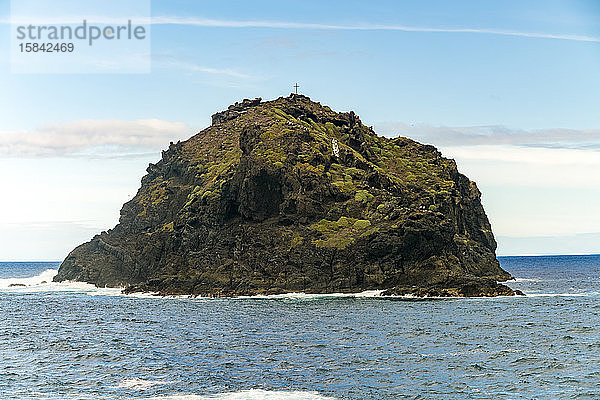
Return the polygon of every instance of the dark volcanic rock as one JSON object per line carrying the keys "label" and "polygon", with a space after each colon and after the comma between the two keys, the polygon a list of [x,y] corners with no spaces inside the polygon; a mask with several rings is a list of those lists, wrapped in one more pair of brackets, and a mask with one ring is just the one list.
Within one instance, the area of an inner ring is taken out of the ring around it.
{"label": "dark volcanic rock", "polygon": [[312,293],[351,292],[383,288],[390,294],[471,296],[512,295],[514,291],[495,282],[510,279],[510,275],[501,269],[495,255],[496,244],[475,183],[458,172],[455,162],[445,158],[434,148],[402,137],[391,139],[377,136],[371,128],[365,126],[354,113],[338,113],[299,94],[271,101],[245,100],[214,116],[212,125],[183,143],[172,144],[157,164],[150,164],[137,195],[122,207],[119,225],[73,250],[62,264],[55,281],[76,280],[103,286],[125,286],[127,292],[139,291],[210,296],[269,294],[300,291]]}

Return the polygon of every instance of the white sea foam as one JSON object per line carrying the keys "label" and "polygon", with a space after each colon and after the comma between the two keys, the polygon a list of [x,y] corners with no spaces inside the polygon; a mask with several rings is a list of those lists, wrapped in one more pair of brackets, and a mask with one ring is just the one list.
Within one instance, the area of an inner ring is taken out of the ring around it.
{"label": "white sea foam", "polygon": [[515,278],[512,280],[508,282],[542,282],[542,280],[541,279],[531,278]]}
{"label": "white sea foam", "polygon": [[0,289],[14,288],[21,287],[38,286],[46,283],[51,282],[54,277],[58,272],[57,270],[53,269],[47,269],[40,274],[36,276],[32,277],[20,278],[10,278],[0,279]]}
{"label": "white sea foam", "polygon": [[53,282],[52,280],[59,270],[53,269],[48,269],[36,276],[23,278],[10,278],[0,279],[0,290],[6,292],[32,293],[37,292],[71,292],[84,293],[90,295],[119,295],[122,289],[116,288],[99,288],[90,284],[82,282]]}
{"label": "white sea foam", "polygon": [[173,382],[171,381],[144,380],[137,378],[127,378],[129,379],[124,379],[119,383],[118,388],[124,388],[138,390],[146,390],[158,385],[163,385],[168,384]]}
{"label": "white sea foam", "polygon": [[187,394],[152,397],[151,400],[335,400],[335,398],[323,396],[316,392],[296,391],[271,391],[255,389],[242,391],[209,395],[193,395]]}
{"label": "white sea foam", "polygon": [[383,290],[371,290],[355,293],[337,293],[309,294],[301,292],[294,292],[282,294],[268,295],[242,296],[235,297],[237,299],[282,299],[305,300],[312,300],[326,298],[340,298],[344,297],[359,298],[381,297]]}

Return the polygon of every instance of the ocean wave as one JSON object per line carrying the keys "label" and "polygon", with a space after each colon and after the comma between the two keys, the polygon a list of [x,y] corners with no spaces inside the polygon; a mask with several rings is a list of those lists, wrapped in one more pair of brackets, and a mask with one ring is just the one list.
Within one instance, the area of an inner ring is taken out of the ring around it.
{"label": "ocean wave", "polygon": [[267,295],[239,296],[235,297],[235,299],[280,299],[303,300],[311,300],[327,298],[343,298],[347,297],[354,298],[364,298],[383,297],[382,294],[385,290],[371,290],[355,293],[333,293],[309,294],[301,292],[294,292],[282,294]]}
{"label": "ocean wave", "polygon": [[507,282],[509,283],[512,282],[540,282],[544,281],[542,279],[534,278],[515,278]]}
{"label": "ocean wave", "polygon": [[36,276],[31,277],[19,278],[8,278],[0,279],[0,289],[17,288],[23,287],[38,286],[51,282],[54,277],[59,271],[55,269],[47,269]]}
{"label": "ocean wave", "polygon": [[168,381],[146,380],[138,378],[128,378],[122,380],[116,388],[124,388],[138,390],[146,390],[159,385],[164,385],[169,384],[174,382]]}
{"label": "ocean wave", "polygon": [[48,269],[37,275],[32,277],[20,278],[8,278],[0,279],[0,291],[7,292],[27,293],[44,292],[71,292],[84,293],[90,295],[121,295],[122,288],[99,288],[94,285],[83,282],[53,282],[53,279],[59,271],[55,269]]}
{"label": "ocean wave", "polygon": [[335,400],[335,398],[321,395],[316,392],[296,391],[271,391],[256,389],[248,390],[235,392],[223,393],[208,395],[193,395],[187,394],[162,396],[158,397],[153,397],[149,400]]}

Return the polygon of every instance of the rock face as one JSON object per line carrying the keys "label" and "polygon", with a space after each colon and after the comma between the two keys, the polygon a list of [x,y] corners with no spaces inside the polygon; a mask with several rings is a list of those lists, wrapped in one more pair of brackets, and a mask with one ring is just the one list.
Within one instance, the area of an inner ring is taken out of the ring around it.
{"label": "rock face", "polygon": [[176,294],[223,296],[284,293],[300,291],[310,293],[353,292],[382,288],[389,294],[428,296],[487,296],[515,294],[509,287],[496,283],[512,277],[501,269],[495,255],[496,244],[475,183],[458,172],[455,161],[444,158],[435,148],[401,137],[391,139],[378,136],[353,113],[338,113],[299,94],[271,101],[244,100],[213,116],[213,124],[185,142],[171,144],[158,163],[149,166],[137,195],[122,207],[119,225],[73,250],[64,261],[54,281],[77,280],[102,286],[125,287],[126,292],[151,291],[165,295]]}

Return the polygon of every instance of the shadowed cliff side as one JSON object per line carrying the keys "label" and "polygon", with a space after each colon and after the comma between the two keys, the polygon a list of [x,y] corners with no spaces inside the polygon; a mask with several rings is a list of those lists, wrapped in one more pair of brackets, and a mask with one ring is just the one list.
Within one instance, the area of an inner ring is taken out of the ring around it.
{"label": "shadowed cliff side", "polygon": [[244,100],[213,116],[212,125],[183,143],[171,144],[158,163],[149,166],[137,195],[122,207],[119,225],[73,250],[63,262],[55,281],[76,280],[103,286],[124,286],[127,292],[142,291],[209,296],[272,294],[299,291],[311,293],[351,292],[382,288],[389,294],[428,296],[487,296],[515,294],[509,287],[497,283],[511,278],[501,267],[495,257],[496,244],[475,183],[458,172],[455,162],[445,158],[434,148],[402,137],[391,139],[378,136],[353,113],[338,113],[299,94],[271,101]]}

